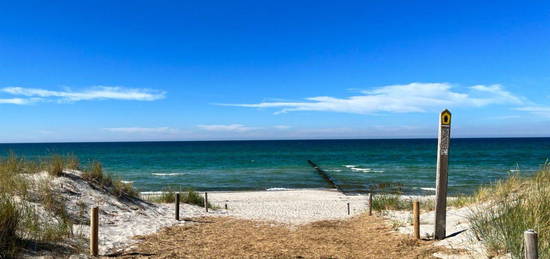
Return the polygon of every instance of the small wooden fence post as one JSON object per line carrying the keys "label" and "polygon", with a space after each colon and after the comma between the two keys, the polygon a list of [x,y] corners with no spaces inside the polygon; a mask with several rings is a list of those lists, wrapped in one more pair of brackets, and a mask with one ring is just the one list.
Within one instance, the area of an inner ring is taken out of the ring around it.
{"label": "small wooden fence post", "polygon": [[204,202],[204,206],[207,213],[208,211],[208,196],[207,192],[205,192]]}
{"label": "small wooden fence post", "polygon": [[99,212],[98,207],[94,207],[91,209],[90,216],[90,254],[93,256],[98,256],[98,225],[99,221],[98,220],[98,216]]}
{"label": "small wooden fence post", "polygon": [[347,214],[350,215],[350,204],[348,201],[347,206]]}
{"label": "small wooden fence post", "polygon": [[538,234],[534,230],[530,229],[524,232],[524,243],[525,259],[538,259]]}
{"label": "small wooden fence post", "polygon": [[414,238],[416,239],[420,239],[420,205],[419,201],[414,201],[413,204],[413,230]]}
{"label": "small wooden fence post", "polygon": [[369,216],[372,216],[372,199],[373,201],[372,196],[373,196],[372,193],[369,193]]}
{"label": "small wooden fence post", "polygon": [[175,219],[179,221],[180,219],[180,212],[179,214],[180,206],[180,193],[176,193],[175,204]]}

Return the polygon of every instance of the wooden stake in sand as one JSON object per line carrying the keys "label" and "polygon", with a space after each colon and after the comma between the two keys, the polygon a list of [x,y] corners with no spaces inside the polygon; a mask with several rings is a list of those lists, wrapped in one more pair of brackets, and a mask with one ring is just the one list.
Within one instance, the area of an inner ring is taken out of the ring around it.
{"label": "wooden stake in sand", "polygon": [[440,240],[446,238],[446,205],[448,181],[448,159],[450,139],[451,119],[451,112],[447,110],[442,111],[440,115],[439,125],[438,142],[437,172],[436,179],[436,202],[435,225],[435,239]]}
{"label": "wooden stake in sand", "polygon": [[348,201],[347,206],[347,214],[350,215],[350,204]]}
{"label": "wooden stake in sand", "polygon": [[413,204],[413,234],[415,239],[420,239],[420,205],[419,201],[414,201]]}
{"label": "wooden stake in sand", "polygon": [[98,256],[98,207],[93,207],[90,212],[90,254],[93,256]]}
{"label": "wooden stake in sand", "polygon": [[524,232],[524,239],[525,259],[538,259],[538,233],[531,229]]}
{"label": "wooden stake in sand", "polygon": [[179,217],[180,213],[179,215],[180,205],[180,193],[176,193],[175,202],[175,219],[179,221],[180,218]]}
{"label": "wooden stake in sand", "polygon": [[205,192],[204,202],[204,206],[207,213],[208,211],[208,196],[207,192]]}
{"label": "wooden stake in sand", "polygon": [[228,206],[226,202],[225,205],[225,210],[228,210]]}
{"label": "wooden stake in sand", "polygon": [[369,193],[369,216],[372,216],[372,195],[373,197],[372,193]]}

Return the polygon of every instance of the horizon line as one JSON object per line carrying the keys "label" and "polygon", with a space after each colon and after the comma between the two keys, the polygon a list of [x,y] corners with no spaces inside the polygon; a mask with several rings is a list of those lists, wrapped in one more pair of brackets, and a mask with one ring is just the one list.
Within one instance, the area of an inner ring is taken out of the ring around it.
{"label": "horizon line", "polygon": [[[117,140],[109,141],[71,141],[49,142],[0,142],[0,145],[15,144],[68,144],[91,143],[142,143],[175,142],[227,142],[250,141],[321,141],[344,140],[437,140],[437,137],[398,137],[394,138],[326,138],[282,139],[215,139],[193,140],[125,140],[115,141]],[[546,136],[516,137],[511,136],[507,137],[453,137],[450,139],[535,139],[550,138],[550,136]]]}

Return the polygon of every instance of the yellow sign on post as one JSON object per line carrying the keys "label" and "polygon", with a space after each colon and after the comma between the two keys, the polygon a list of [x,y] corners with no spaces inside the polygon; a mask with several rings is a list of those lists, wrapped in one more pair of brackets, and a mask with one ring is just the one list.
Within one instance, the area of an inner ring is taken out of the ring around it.
{"label": "yellow sign on post", "polygon": [[446,109],[441,114],[441,124],[444,125],[450,125],[451,123],[451,115],[450,111]]}

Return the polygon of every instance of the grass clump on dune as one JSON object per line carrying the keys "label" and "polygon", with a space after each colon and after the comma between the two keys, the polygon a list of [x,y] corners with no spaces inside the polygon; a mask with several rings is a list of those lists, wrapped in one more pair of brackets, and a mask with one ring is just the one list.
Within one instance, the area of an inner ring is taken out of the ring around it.
{"label": "grass clump on dune", "polygon": [[103,168],[100,162],[95,161],[91,163],[91,164],[89,169],[83,172],[82,177],[86,180],[97,184],[102,186],[115,195],[119,197],[126,195],[132,197],[138,197],[139,193],[130,183],[126,183],[119,179],[114,179],[109,175],[104,173]]}
{"label": "grass clump on dune", "polygon": [[[143,197],[152,202],[161,203],[174,203],[176,199],[176,193],[180,193],[180,202],[193,205],[204,207],[205,200],[203,196],[199,193],[193,190],[189,190],[180,192],[181,191],[176,191],[172,188],[168,188],[158,195],[152,195],[148,197],[147,196]],[[208,201],[208,208],[213,208],[212,204]]]}
{"label": "grass clump on dune", "polygon": [[16,233],[19,225],[20,212],[16,206],[15,202],[9,196],[5,194],[1,194],[0,197],[0,258],[8,258],[16,254],[17,250],[17,245],[18,237]]}
{"label": "grass clump on dune", "polygon": [[545,164],[543,168],[533,176],[528,178],[522,178],[515,174],[506,179],[499,181],[492,186],[481,187],[474,197],[478,202],[486,202],[480,208],[474,209],[469,221],[477,239],[483,241],[490,253],[497,255],[511,253],[514,258],[519,258],[523,256],[523,232],[529,229],[533,229],[539,233],[539,252],[540,258],[550,258],[550,164]]}

